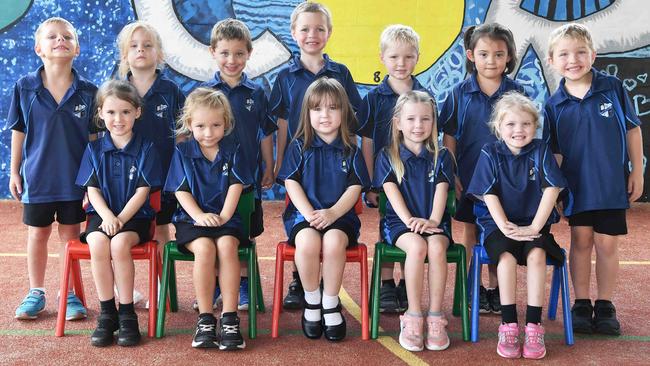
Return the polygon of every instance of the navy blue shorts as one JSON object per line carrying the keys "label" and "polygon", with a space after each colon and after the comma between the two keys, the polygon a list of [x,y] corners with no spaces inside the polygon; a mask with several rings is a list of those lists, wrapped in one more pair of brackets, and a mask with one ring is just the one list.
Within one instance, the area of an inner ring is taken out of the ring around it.
{"label": "navy blue shorts", "polygon": [[607,210],[595,210],[582,212],[569,216],[569,226],[586,226],[593,227],[594,232],[601,234],[616,236],[617,235],[623,235],[627,234],[626,215],[626,209],[609,209]]}
{"label": "navy blue shorts", "polygon": [[192,254],[186,247],[186,245],[199,238],[204,237],[210,238],[215,240],[223,236],[232,236],[238,239],[240,244],[248,242],[248,238],[243,238],[240,230],[232,227],[210,227],[198,226],[188,223],[180,222],[182,223],[174,223],[176,230],[176,241],[179,251],[180,251],[186,254]]}
{"label": "navy blue shorts", "polygon": [[165,225],[170,224],[172,219],[173,215],[177,208],[177,201],[173,195],[169,195],[164,197],[161,201],[161,207],[160,211],[156,215],[156,225]]}
{"label": "navy blue shorts", "polygon": [[250,234],[251,238],[259,237],[264,231],[263,211],[262,206],[262,201],[259,199],[255,199],[255,204],[254,211],[251,216],[251,226],[250,230],[251,230]]}
{"label": "navy blue shorts", "polygon": [[311,228],[317,231],[322,234],[324,234],[328,231],[334,229],[340,230],[344,232],[348,238],[348,247],[356,246],[358,244],[356,231],[351,226],[344,223],[338,220],[332,224],[324,229],[318,230],[310,226],[310,225],[307,221],[303,221],[293,226],[289,238],[288,242],[290,245],[295,247],[295,239],[299,231],[307,228]]}
{"label": "navy blue shorts", "polygon": [[476,224],[476,217],[473,212],[474,208],[474,201],[470,199],[464,194],[462,194],[459,200],[456,201],[456,212],[454,218],[458,221],[467,223]]}
{"label": "navy blue shorts", "polygon": [[[132,231],[139,235],[139,243],[143,243],[151,240],[150,230],[151,224],[151,220],[145,219],[131,219],[123,225],[122,229],[117,233]],[[89,214],[85,231],[80,234],[80,239],[82,243],[87,243],[86,239],[89,234],[93,232],[100,232],[112,239],[115,236],[109,236],[102,231],[99,227],[103,221],[98,214]]]}
{"label": "navy blue shorts", "polygon": [[507,252],[513,255],[519,265],[526,265],[528,253],[534,248],[542,248],[550,258],[559,263],[564,262],[564,256],[560,247],[550,232],[550,227],[544,227],[541,232],[541,236],[531,241],[518,241],[508,238],[498,229],[494,231],[485,239],[483,244],[488,256],[493,263],[497,264],[502,253]]}
{"label": "navy blue shorts", "polygon": [[23,223],[29,226],[40,227],[46,227],[52,224],[56,216],[56,221],[61,224],[69,225],[78,224],[86,220],[86,214],[82,206],[82,200],[76,200],[74,201],[62,201],[43,203],[25,203],[23,209]]}

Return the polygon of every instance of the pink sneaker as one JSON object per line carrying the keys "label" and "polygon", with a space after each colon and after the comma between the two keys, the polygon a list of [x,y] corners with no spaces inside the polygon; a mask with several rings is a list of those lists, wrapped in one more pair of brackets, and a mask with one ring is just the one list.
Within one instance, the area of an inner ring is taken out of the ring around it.
{"label": "pink sneaker", "polygon": [[497,352],[501,357],[508,358],[521,358],[521,351],[519,343],[519,329],[517,323],[509,323],[507,324],[501,324],[498,329],[498,339]]}
{"label": "pink sneaker", "polygon": [[525,339],[523,347],[523,357],[529,359],[540,359],[546,356],[546,351],[544,337],[545,331],[542,325],[532,323],[528,323],[525,328]]}
{"label": "pink sneaker", "polygon": [[423,326],[424,320],[422,316],[414,315],[406,313],[400,317],[400,327],[399,342],[402,347],[410,351],[422,351],[424,347],[423,344]]}
{"label": "pink sneaker", "polygon": [[444,316],[433,316],[429,315],[426,319],[427,327],[427,334],[426,341],[425,345],[427,349],[436,351],[440,350],[444,350],[448,348],[450,344],[450,340],[447,334],[446,327],[448,322]]}

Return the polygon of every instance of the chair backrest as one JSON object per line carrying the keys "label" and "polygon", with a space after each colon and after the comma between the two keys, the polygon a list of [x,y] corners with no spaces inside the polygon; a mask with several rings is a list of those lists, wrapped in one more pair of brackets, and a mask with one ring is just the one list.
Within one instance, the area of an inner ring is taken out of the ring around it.
{"label": "chair backrest", "polygon": [[[456,209],[455,189],[449,189],[448,194],[446,208],[447,213],[452,217],[455,215]],[[387,198],[384,191],[380,192],[378,200],[380,217],[384,217],[386,213]]]}
{"label": "chair backrest", "polygon": [[241,194],[237,207],[237,212],[240,216],[242,220],[242,227],[243,231],[242,233],[246,238],[250,238],[251,217],[255,209],[255,199],[254,192],[250,191]]}

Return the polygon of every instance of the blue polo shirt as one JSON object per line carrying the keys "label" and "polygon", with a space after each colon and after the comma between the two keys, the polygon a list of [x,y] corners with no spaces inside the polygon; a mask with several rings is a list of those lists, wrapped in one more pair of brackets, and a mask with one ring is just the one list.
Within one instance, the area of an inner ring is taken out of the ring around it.
{"label": "blue polo shirt", "polygon": [[29,204],[79,200],[83,199],[84,191],[74,183],[84,151],[89,139],[89,134],[95,133],[97,129],[93,121],[95,110],[94,98],[97,89],[95,85],[80,76],[74,68],[72,85],[58,104],[43,84],[41,73],[45,67],[41,67],[18,80],[15,85],[8,113],[6,128],[25,133],[20,171],[23,191],[21,202]]}
{"label": "blue polo shirt", "polygon": [[[390,161],[388,148],[384,148],[376,158],[373,187],[380,188],[386,183],[391,182],[397,184],[408,209],[414,217],[427,219],[431,216],[436,187],[440,183],[454,184],[454,162],[448,150],[444,148],[440,149],[437,162],[433,153],[424,148],[417,156],[402,144],[399,148],[400,158],[404,166],[404,175],[400,184],[397,180],[393,167]],[[398,234],[410,230],[397,214],[389,200],[386,205],[386,213],[380,224],[383,235],[393,246],[392,240]],[[440,222],[439,228],[443,229],[447,235],[451,236],[451,219],[446,210]]]}
{"label": "blue polo shirt", "polygon": [[639,127],[641,123],[624,89],[621,81],[614,77],[602,74],[592,69],[593,77],[591,87],[583,99],[576,98],[566,92],[564,79],[561,80],[558,90],[547,100],[545,108],[545,120],[550,129],[550,144],[554,153],[563,155],[563,159],[561,168],[568,181],[569,193],[564,200],[564,213],[568,216],[586,211],[608,209],[628,209],[627,178],[629,174],[626,134],[628,130]]}
{"label": "blue polo shirt", "polygon": [[[521,226],[531,225],[540,204],[544,188],[551,187],[565,188],[567,183],[559,168],[549,147],[545,142],[539,139],[534,139],[531,143],[524,147],[518,155],[514,155],[503,141],[498,141],[486,144],[481,151],[471,182],[467,188],[467,194],[476,201],[474,210],[481,233],[482,241],[498,228],[491,216],[483,200],[483,195],[492,194],[497,196],[509,221]],[[545,225],[557,222],[560,217],[554,208]]]}
{"label": "blue polo shirt", "polygon": [[[350,72],[345,65],[332,61],[327,54],[323,55],[325,63],[323,67],[318,73],[314,74],[310,71],[304,68],[300,60],[300,55],[296,54],[289,62],[287,66],[280,71],[273,86],[270,98],[271,113],[276,117],[284,119],[288,121],[288,136],[289,140],[294,136],[299,126],[299,122],[303,99],[305,93],[310,84],[317,79],[324,77],[334,78],[340,82],[344,88],[355,113],[360,109],[361,99],[352,76]],[[355,130],[356,126],[350,126],[350,130]]]}
{"label": "blue polo shirt", "polygon": [[[175,150],[164,187],[165,192],[174,193],[178,191],[185,191],[190,192],[201,209],[205,212],[219,214],[224,206],[226,196],[230,185],[235,184],[252,184],[252,178],[246,175],[246,171],[240,164],[238,148],[235,144],[222,141],[219,143],[220,148],[214,161],[209,161],[203,154],[197,141],[193,138],[188,141],[178,144]],[[181,222],[195,224],[193,220],[180,204],[171,220],[176,223]],[[241,229],[241,219],[236,211],[229,221],[221,227]]]}
{"label": "blue polo shirt", "polygon": [[441,106],[438,121],[440,130],[456,139],[457,143],[455,152],[458,169],[457,173],[464,188],[469,185],[477,161],[482,147],[487,143],[496,141],[496,137],[491,133],[488,123],[495,103],[504,93],[514,90],[524,93],[523,86],[509,78],[504,76],[498,89],[491,97],[482,92],[478,83],[476,73],[472,73],[468,78],[456,85]]}
{"label": "blue polo shirt", "polygon": [[[355,185],[361,185],[364,191],[369,188],[370,181],[361,152],[355,145],[348,152],[340,137],[328,144],[315,134],[311,147],[303,151],[303,139],[294,139],[287,148],[283,163],[277,178],[278,183],[284,185],[285,180],[290,179],[300,183],[310,203],[315,210],[331,208],[341,197],[348,187]],[[283,217],[286,233],[290,235],[292,228],[297,224],[307,220],[291,202],[286,208]],[[353,207],[338,220],[346,223],[358,233],[361,225]]]}
{"label": "blue polo shirt", "polygon": [[[372,139],[373,143],[373,155],[375,158],[384,147],[390,145],[390,141],[393,113],[399,94],[395,93],[388,83],[388,76],[386,76],[379,85],[372,89],[368,93],[363,99],[360,110],[357,115],[359,124],[358,135]],[[412,77],[412,90],[424,91],[433,96],[432,92],[421,85],[416,78]]]}
{"label": "blue polo shirt", "polygon": [[[152,143],[135,132],[129,143],[122,150],[115,147],[111,136],[108,132],[103,137],[88,144],[83,156],[76,180],[76,184],[81,187],[94,187],[100,189],[108,206],[116,217],[121,212],[139,187],[149,187],[154,191],[162,186],[162,173],[156,149]],[[148,201],[134,214],[133,219],[152,219],[155,214]],[[86,209],[86,213],[97,213],[90,203]]]}
{"label": "blue polo shirt", "polygon": [[[176,122],[182,110],[185,100],[185,96],[177,85],[171,80],[162,74],[160,70],[156,70],[156,78],[154,82],[143,98],[143,104],[141,116],[134,125],[133,130],[154,144],[161,162],[163,177],[166,176],[174,149]],[[128,74],[127,81],[131,74]]]}
{"label": "blue polo shirt", "polygon": [[216,72],[213,79],[203,84],[203,85],[223,92],[229,100],[235,121],[234,132],[224,138],[231,139],[239,144],[241,156],[247,163],[241,167],[249,170],[249,175],[255,178],[256,199],[261,197],[261,185],[262,159],[260,145],[262,139],[277,130],[277,126],[270,115],[268,101],[262,87],[252,81],[243,72],[240,84],[232,88],[220,78],[220,73]]}

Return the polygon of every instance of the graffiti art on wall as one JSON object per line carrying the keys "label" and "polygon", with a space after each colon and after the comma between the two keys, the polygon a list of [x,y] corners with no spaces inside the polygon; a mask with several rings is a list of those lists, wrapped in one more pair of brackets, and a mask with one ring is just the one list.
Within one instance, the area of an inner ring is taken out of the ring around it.
{"label": "graffiti art on wall", "polygon": [[[333,13],[334,31],[326,50],[332,58],[349,66],[363,95],[384,76],[385,71],[379,62],[379,35],[386,24],[399,23],[412,25],[421,37],[421,54],[416,73],[420,82],[434,91],[439,102],[445,99],[449,90],[466,76],[462,43],[462,30],[472,25],[496,21],[512,29],[518,48],[518,64],[515,76],[540,106],[557,86],[558,79],[546,64],[548,32],[564,22],[575,21],[587,24],[592,31],[599,56],[596,67],[623,80],[641,119],[650,127],[650,46],[650,9],[644,0],[593,0],[571,1],[547,0],[458,0],[439,2],[424,0],[402,1],[397,9],[394,1],[381,0],[369,1],[323,0]],[[209,34],[213,23],[228,17],[235,17],[247,24],[254,38],[254,50],[246,71],[269,92],[278,70],[298,48],[291,37],[289,27],[291,11],[299,1],[246,0],[107,0],[99,2],[87,0],[16,1],[0,13],[0,43],[4,52],[0,56],[0,62],[6,71],[0,75],[1,97],[6,103],[0,103],[0,125],[4,126],[9,98],[14,82],[21,76],[35,69],[40,62],[33,51],[33,34],[39,22],[51,16],[63,16],[79,29],[81,53],[74,65],[82,74],[98,84],[115,74],[117,57],[114,38],[125,24],[135,19],[147,20],[162,34],[167,66],[164,72],[173,79],[187,92],[212,76],[216,68],[208,52]],[[8,186],[10,131],[3,131],[0,137],[0,197],[9,198]],[[281,193],[278,187],[266,193],[266,198],[277,198]],[[647,137],[645,151],[650,147]],[[647,201],[647,188],[644,197]]]}

